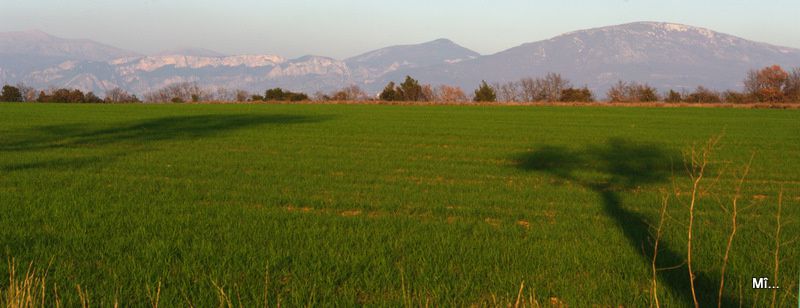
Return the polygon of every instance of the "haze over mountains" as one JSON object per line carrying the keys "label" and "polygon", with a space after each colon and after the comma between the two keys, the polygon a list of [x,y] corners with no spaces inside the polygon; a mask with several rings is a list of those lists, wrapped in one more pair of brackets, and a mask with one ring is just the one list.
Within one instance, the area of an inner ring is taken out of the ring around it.
{"label": "haze over mountains", "polygon": [[691,89],[701,85],[717,89],[740,89],[742,80],[748,70],[774,64],[789,67],[800,67],[800,50],[755,42],[701,28],[669,23],[639,22],[627,24],[572,32],[547,40],[525,44],[491,55],[481,55],[444,38],[422,44],[392,46],[342,60],[319,56],[311,56],[289,59],[274,55],[228,55],[201,48],[183,48],[146,56],[87,40],[74,40],[58,38],[39,31],[0,33],[0,83],[24,83],[39,88],[52,86],[77,88],[98,93],[117,87],[139,94],[181,81],[194,81],[205,87],[239,88],[258,92],[274,87],[307,92],[328,91],[355,84],[373,93],[382,89],[388,81],[400,81],[409,74],[423,83],[457,85],[470,92],[482,79],[491,82],[513,81],[523,77],[538,77],[550,72],[560,73],[578,86],[586,85],[600,94],[618,80],[647,83],[660,89]]}

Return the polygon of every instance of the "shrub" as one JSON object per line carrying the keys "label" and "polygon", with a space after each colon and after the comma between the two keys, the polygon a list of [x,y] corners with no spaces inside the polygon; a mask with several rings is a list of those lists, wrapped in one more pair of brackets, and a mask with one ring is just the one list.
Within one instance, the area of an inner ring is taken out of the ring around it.
{"label": "shrub", "polygon": [[281,88],[273,88],[275,89],[270,89],[265,92],[264,99],[266,101],[279,101],[284,100],[286,94],[285,94]]}
{"label": "shrub", "polygon": [[570,87],[566,89],[562,90],[560,97],[560,101],[565,102],[594,102],[593,93],[587,88],[589,87],[584,87],[579,89]]}
{"label": "shrub", "polygon": [[724,92],[722,96],[723,96],[724,102],[729,103],[739,104],[746,103],[754,101],[752,97],[749,95],[745,93],[729,90]]}
{"label": "shrub", "polygon": [[636,85],[635,89],[636,93],[636,97],[639,102],[655,102],[659,100],[659,97],[655,88],[651,87],[646,84],[641,85]]}
{"label": "shrub", "polygon": [[285,95],[284,101],[290,101],[294,102],[301,101],[305,101],[309,100],[309,99],[308,95],[304,93],[286,92]]}
{"label": "shrub", "polygon": [[656,89],[646,84],[639,84],[635,82],[627,83],[619,80],[618,83],[613,86],[608,90],[607,95],[609,101],[614,102],[654,102],[659,100],[659,98]]}
{"label": "shrub", "polygon": [[272,89],[266,90],[263,100],[268,101],[302,101],[310,99],[305,93],[298,93],[289,91],[285,91],[280,88],[276,88]]}

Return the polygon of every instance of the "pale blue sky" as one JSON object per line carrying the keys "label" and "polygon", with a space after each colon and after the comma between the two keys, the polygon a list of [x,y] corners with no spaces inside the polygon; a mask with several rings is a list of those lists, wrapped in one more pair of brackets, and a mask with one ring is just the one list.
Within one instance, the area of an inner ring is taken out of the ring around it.
{"label": "pale blue sky", "polygon": [[396,0],[392,1],[362,0],[325,1],[319,0],[0,0],[0,31],[39,29],[58,36],[73,38],[88,38],[119,47],[145,53],[180,47],[202,47],[230,54],[263,53],[294,57],[311,54],[344,58],[370,50],[395,44],[417,43],[440,38],[449,38],[466,47],[484,54],[490,54],[525,43],[545,39],[574,30],[639,21],[668,21],[704,27],[758,41],[800,48],[800,0],[684,0],[666,1],[644,0],[616,0],[598,1],[576,0],[529,1],[519,0]]}

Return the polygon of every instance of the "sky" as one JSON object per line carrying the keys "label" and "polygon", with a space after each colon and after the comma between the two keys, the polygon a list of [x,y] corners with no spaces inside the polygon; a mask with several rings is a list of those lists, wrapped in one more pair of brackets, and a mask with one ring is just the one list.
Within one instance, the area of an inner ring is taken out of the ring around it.
{"label": "sky", "polygon": [[682,0],[666,1],[644,0],[553,0],[549,1],[517,0],[401,0],[388,1],[370,0],[47,0],[0,0],[0,32],[38,29],[64,38],[86,38],[145,54],[176,48],[193,47],[205,48],[228,54],[273,54],[291,58],[312,54],[342,59],[391,45],[419,43],[445,37],[482,54],[492,54],[521,44],[550,38],[571,31],[639,21],[663,21],[699,26],[753,40],[800,49],[800,0]]}

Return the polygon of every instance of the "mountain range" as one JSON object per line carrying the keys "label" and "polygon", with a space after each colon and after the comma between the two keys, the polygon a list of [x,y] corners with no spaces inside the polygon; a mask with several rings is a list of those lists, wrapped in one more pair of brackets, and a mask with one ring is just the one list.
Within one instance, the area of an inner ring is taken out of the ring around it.
{"label": "mountain range", "polygon": [[333,90],[355,84],[374,94],[391,81],[401,81],[408,74],[422,83],[456,85],[468,91],[477,86],[480,81],[505,82],[557,72],[577,86],[587,86],[600,94],[619,80],[646,83],[659,89],[691,89],[700,85],[715,89],[741,89],[744,76],[748,70],[774,64],[789,67],[800,67],[800,49],[776,46],[752,41],[702,28],[672,23],[637,22],[626,24],[571,32],[546,40],[524,44],[490,55],[482,55],[446,39],[440,39],[420,44],[391,46],[342,60],[319,56],[306,56],[290,60],[276,55],[228,55],[201,48],[183,48],[145,55],[88,40],[63,39],[38,31],[0,33],[0,83],[24,83],[38,88],[57,87],[77,88],[98,93],[117,87],[140,94],[178,82],[195,82],[205,87],[236,88],[260,92],[268,88],[278,87],[310,93]]}

